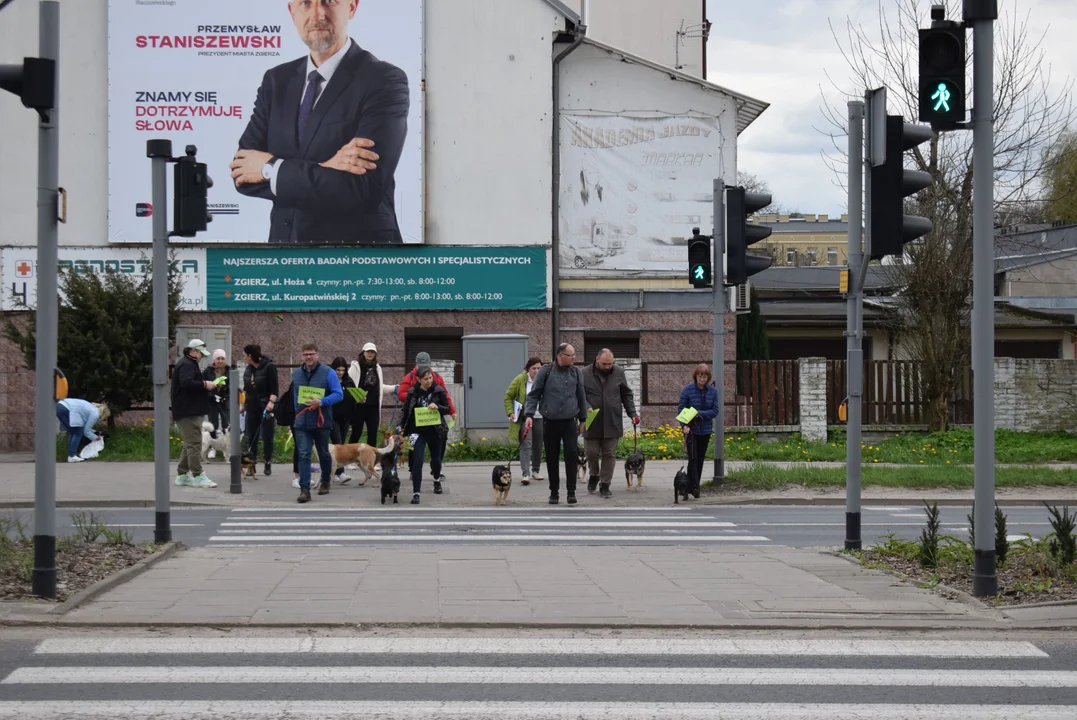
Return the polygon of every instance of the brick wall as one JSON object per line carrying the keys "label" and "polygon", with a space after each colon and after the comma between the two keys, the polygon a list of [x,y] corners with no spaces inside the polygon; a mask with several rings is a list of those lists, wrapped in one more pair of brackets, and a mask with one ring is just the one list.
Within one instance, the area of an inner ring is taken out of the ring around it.
{"label": "brick wall", "polygon": [[1077,360],[1056,360],[995,358],[995,427],[1021,431],[1034,431],[1077,430]]}
{"label": "brick wall", "polygon": [[799,393],[800,431],[805,440],[812,442],[827,442],[827,419],[826,362],[825,358],[800,358],[799,363]]}

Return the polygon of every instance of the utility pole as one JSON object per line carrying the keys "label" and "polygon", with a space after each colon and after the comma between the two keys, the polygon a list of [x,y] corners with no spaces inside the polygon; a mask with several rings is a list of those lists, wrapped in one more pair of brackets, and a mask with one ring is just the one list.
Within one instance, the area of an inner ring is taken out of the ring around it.
{"label": "utility pole", "polygon": [[863,165],[865,102],[849,101],[848,106],[849,136],[848,141],[848,203],[849,219],[848,242],[847,347],[847,417],[846,502],[846,550],[862,550],[861,527],[861,479],[862,381],[863,361],[860,316],[863,280],[860,273],[864,258],[862,250]]}
{"label": "utility pole", "polygon": [[974,479],[975,489],[974,512],[977,519],[974,542],[973,594],[980,597],[997,595],[998,588],[994,539],[995,461],[994,394],[994,334],[993,179],[993,22],[998,17],[997,0],[964,0],[964,22],[972,24],[974,48],[973,67],[973,252],[972,362],[974,381]]}
{"label": "utility pole", "polygon": [[716,486],[723,483],[725,474],[724,441],[725,406],[725,305],[726,291],[724,283],[725,223],[726,216],[724,202],[725,182],[721,179],[714,179],[713,184],[713,250],[714,254],[713,267],[713,341],[712,364],[718,398],[718,415],[714,424],[714,461],[712,482]]}
{"label": "utility pole", "polygon": [[154,389],[154,466],[155,488],[155,543],[163,543],[172,541],[170,520],[169,437],[169,415],[170,403],[168,383],[168,290],[169,286],[167,168],[172,159],[172,143],[168,140],[149,140],[147,144],[147,155],[151,160],[153,246],[152,250],[153,294],[153,333],[152,374]]}

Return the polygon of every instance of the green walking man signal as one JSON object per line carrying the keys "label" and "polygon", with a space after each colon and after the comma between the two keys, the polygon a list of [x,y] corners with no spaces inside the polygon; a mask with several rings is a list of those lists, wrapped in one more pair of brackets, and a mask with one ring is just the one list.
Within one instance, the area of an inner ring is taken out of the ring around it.
{"label": "green walking man signal", "polygon": [[703,265],[696,265],[694,272],[694,278],[698,281],[703,281],[706,276],[706,271]]}
{"label": "green walking man signal", "polygon": [[941,109],[943,112],[950,113],[950,106],[949,102],[951,94],[945,83],[939,83],[936,92],[931,96],[931,100],[936,101],[933,110],[937,112]]}

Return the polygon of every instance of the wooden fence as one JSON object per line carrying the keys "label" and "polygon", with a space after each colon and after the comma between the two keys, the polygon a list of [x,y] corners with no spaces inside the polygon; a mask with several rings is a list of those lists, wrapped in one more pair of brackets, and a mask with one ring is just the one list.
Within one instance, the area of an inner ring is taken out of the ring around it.
{"label": "wooden fence", "polygon": [[[928,406],[922,392],[922,374],[920,363],[911,361],[867,360],[864,364],[864,383],[862,401],[862,422],[866,425],[918,425],[927,423]],[[847,396],[847,362],[843,360],[827,361],[827,412],[828,424],[839,424],[838,409]],[[956,424],[971,424],[973,417],[972,394],[972,374],[970,366],[957,370],[957,382],[951,404],[950,422]]]}

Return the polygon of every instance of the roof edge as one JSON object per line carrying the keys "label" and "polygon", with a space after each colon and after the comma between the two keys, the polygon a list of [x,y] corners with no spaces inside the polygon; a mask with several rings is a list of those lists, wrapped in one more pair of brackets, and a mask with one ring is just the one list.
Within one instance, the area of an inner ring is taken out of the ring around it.
{"label": "roof edge", "polygon": [[559,0],[543,0],[551,7],[575,25],[579,26],[581,23],[581,17],[564,3]]}

